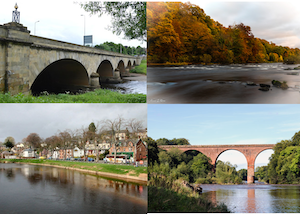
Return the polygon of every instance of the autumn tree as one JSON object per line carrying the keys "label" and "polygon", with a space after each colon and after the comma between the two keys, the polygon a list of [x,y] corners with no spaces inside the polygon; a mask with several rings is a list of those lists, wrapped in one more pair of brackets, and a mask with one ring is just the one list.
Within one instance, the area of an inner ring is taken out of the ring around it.
{"label": "autumn tree", "polygon": [[213,63],[227,64],[236,63],[259,63],[271,61],[272,62],[279,62],[283,61],[287,63],[293,63],[297,62],[296,57],[300,60],[300,50],[280,46],[268,41],[254,37],[250,27],[242,23],[232,25],[227,28],[220,23],[212,19],[198,6],[190,3],[170,2],[149,2],[147,3],[148,57],[148,62],[173,63],[183,62],[208,64]]}

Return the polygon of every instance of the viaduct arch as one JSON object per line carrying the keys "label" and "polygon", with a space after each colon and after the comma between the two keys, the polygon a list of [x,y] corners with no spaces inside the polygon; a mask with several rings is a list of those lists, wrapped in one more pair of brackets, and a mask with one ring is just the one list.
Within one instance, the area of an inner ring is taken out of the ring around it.
{"label": "viaduct arch", "polygon": [[275,146],[275,144],[254,144],[250,145],[162,145],[158,147],[160,148],[167,151],[173,148],[177,148],[183,152],[189,151],[190,150],[194,150],[198,151],[202,153],[211,159],[213,165],[215,164],[219,155],[228,150],[236,150],[242,153],[245,157],[247,161],[247,183],[254,183],[254,179],[255,161],[256,157],[263,151],[269,149],[273,149]]}
{"label": "viaduct arch", "polygon": [[28,93],[33,90],[38,92],[44,88],[64,88],[70,85],[74,87],[88,87],[95,88],[100,87],[100,82],[105,81],[116,82],[120,81],[123,76],[128,76],[131,68],[141,63],[142,58],[98,49],[40,37],[31,35],[29,30],[21,24],[13,22],[0,26],[0,91],[9,92],[12,94],[16,94],[20,92],[24,93]]}

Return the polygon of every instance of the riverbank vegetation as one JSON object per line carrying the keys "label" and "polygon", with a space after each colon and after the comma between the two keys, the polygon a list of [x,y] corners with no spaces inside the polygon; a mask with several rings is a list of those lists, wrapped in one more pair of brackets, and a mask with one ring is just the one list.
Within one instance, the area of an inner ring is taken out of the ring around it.
{"label": "riverbank vegetation", "polygon": [[241,183],[242,180],[236,170],[236,167],[227,162],[218,161],[216,168],[211,164],[211,160],[203,154],[196,151],[190,151],[183,153],[176,148],[166,151],[159,149],[157,145],[189,145],[188,140],[183,138],[169,140],[165,138],[161,138],[156,141],[150,138],[147,139],[148,147],[148,182],[149,190],[148,188],[149,211],[156,212],[182,212],[229,212],[225,205],[217,205],[205,199],[195,192],[183,185],[183,181],[196,184],[215,183],[225,184],[234,183]]}
{"label": "riverbank vegetation", "polygon": [[300,130],[289,140],[282,140],[275,145],[274,152],[271,157],[268,165],[264,167],[260,167],[256,168],[255,176],[259,178],[259,180],[272,184],[300,184]]}
{"label": "riverbank vegetation", "polygon": [[147,9],[148,50],[148,63],[164,63],[168,64],[173,63],[190,63],[195,64],[199,63],[204,64],[217,63],[221,64],[246,63],[284,62],[290,64],[295,64],[300,63],[300,49],[280,46],[262,39],[254,37],[249,26],[247,26],[242,23],[233,25],[226,28],[220,23],[212,19],[199,7],[190,3],[168,2],[147,2]]}
{"label": "riverbank vegetation", "polygon": [[125,54],[132,55],[146,55],[146,48],[142,48],[141,46],[133,47],[128,46],[124,46],[121,44],[117,44],[113,42],[104,42],[104,43],[97,45],[93,46],[96,48],[108,51],[112,51],[113,52]]}
{"label": "riverbank vegetation", "polygon": [[0,93],[0,103],[146,103],[146,94],[123,94],[119,92],[115,92],[105,89],[99,89],[94,91],[93,91],[82,94],[74,94],[76,95],[68,94],[47,94],[39,96],[25,95],[20,93],[16,95],[12,95],[9,93]]}
{"label": "riverbank vegetation", "polygon": [[1,159],[0,163],[8,162],[15,163],[22,163],[41,164],[45,164],[49,165],[66,167],[70,167],[78,169],[82,169],[99,172],[104,172],[123,175],[138,176],[143,173],[147,174],[147,167],[134,167],[133,165],[105,164],[98,163],[82,162],[61,161],[51,160],[29,159]]}
{"label": "riverbank vegetation", "polygon": [[130,73],[134,73],[145,74],[146,76],[147,72],[147,60],[142,60],[140,65],[137,66],[136,65],[134,69],[130,70]]}

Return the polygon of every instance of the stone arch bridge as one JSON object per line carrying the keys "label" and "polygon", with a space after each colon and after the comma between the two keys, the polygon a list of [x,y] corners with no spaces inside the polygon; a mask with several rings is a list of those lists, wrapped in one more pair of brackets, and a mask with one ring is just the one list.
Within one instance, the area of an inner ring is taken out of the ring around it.
{"label": "stone arch bridge", "polygon": [[245,157],[247,161],[247,183],[254,183],[254,179],[255,161],[256,157],[263,151],[269,149],[273,149],[275,146],[275,144],[254,144],[250,145],[162,145],[158,147],[160,148],[167,151],[173,148],[177,148],[183,152],[190,151],[198,151],[205,155],[211,159],[213,165],[215,165],[218,158],[223,152],[230,150],[236,150],[242,153]]}
{"label": "stone arch bridge", "polygon": [[15,94],[20,92],[29,94],[30,90],[33,94],[45,91],[51,91],[57,90],[63,92],[69,88],[99,88],[101,83],[106,82],[114,83],[120,81],[123,76],[129,76],[129,70],[141,63],[142,58],[122,54],[69,43],[30,35],[30,31],[21,24],[13,22],[0,26],[0,90],[4,92],[8,92]]}

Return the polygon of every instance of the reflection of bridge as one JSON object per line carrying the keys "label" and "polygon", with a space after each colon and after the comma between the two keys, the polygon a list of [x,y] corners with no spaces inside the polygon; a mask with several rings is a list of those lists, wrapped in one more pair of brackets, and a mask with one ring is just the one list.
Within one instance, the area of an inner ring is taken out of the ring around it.
{"label": "reflection of bridge", "polygon": [[37,93],[44,91],[55,91],[59,90],[63,91],[69,88],[92,87],[99,87],[100,82],[110,82],[119,81],[124,76],[128,75],[130,70],[136,65],[140,64],[142,58],[102,50],[40,37],[30,35],[30,32],[23,25],[13,22],[0,26],[0,91],[10,91],[12,95],[21,92],[26,93],[30,91]]}
{"label": "reflection of bridge", "polygon": [[212,163],[214,166],[219,156],[224,152],[228,150],[236,150],[242,153],[245,157],[247,161],[248,166],[247,169],[247,183],[254,183],[254,180],[255,160],[259,153],[260,153],[265,150],[274,148],[275,144],[254,144],[250,145],[163,145],[158,147],[167,151],[173,148],[177,148],[183,152],[195,150],[201,152],[212,160]]}

